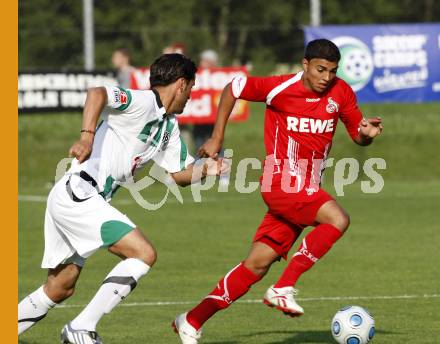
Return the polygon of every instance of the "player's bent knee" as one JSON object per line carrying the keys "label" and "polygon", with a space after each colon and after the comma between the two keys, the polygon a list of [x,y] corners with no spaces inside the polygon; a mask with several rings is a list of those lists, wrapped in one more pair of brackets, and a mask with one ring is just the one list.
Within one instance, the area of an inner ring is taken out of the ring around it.
{"label": "player's bent knee", "polygon": [[147,241],[146,240],[142,243],[139,243],[130,253],[127,257],[128,258],[135,258],[140,260],[151,267],[154,265],[157,259],[157,252],[155,248]]}
{"label": "player's bent knee", "polygon": [[266,275],[269,270],[271,263],[267,262],[257,261],[249,259],[247,259],[243,262],[245,267],[256,275],[262,277]]}
{"label": "player's bent knee", "polygon": [[157,259],[157,253],[154,247],[148,244],[149,245],[138,245],[135,247],[125,249],[121,252],[117,251],[113,248],[109,248],[109,251],[119,256],[124,259],[129,258],[135,258],[140,260],[151,267],[154,265]]}
{"label": "player's bent knee", "polygon": [[108,247],[108,250],[112,253],[117,255],[123,259],[130,258],[135,258],[140,260],[151,267],[155,263],[157,259],[157,253],[154,247],[142,233],[137,227],[135,230],[125,236],[120,240],[116,243]]}
{"label": "player's bent knee", "polygon": [[134,257],[141,260],[146,264],[150,266],[150,267],[154,265],[157,259],[157,252],[153,246],[149,245],[147,245],[139,252],[137,257]]}
{"label": "player's bent knee", "polygon": [[350,217],[348,214],[344,213],[340,213],[339,215],[334,218],[331,224],[341,231],[343,233],[347,230],[350,224]]}

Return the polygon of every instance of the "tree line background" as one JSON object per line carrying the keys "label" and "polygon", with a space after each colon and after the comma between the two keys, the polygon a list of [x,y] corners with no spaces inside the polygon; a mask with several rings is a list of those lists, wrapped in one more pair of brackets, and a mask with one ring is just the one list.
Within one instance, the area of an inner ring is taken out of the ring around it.
{"label": "tree line background", "polygon": [[[181,0],[94,0],[95,52],[95,69],[106,69],[111,67],[110,57],[113,49],[123,47],[130,51],[135,66],[148,66],[164,47],[175,42],[183,43],[187,50],[187,55],[197,61],[199,52],[207,48],[219,51],[222,65],[252,63],[256,70],[265,71],[277,64],[284,63],[292,64],[300,61],[304,49],[302,27],[310,23],[309,0],[234,0]],[[40,69],[73,70],[83,68],[83,43],[82,0],[19,0],[19,71]],[[416,23],[440,21],[440,5],[438,0],[321,0],[322,24]]]}

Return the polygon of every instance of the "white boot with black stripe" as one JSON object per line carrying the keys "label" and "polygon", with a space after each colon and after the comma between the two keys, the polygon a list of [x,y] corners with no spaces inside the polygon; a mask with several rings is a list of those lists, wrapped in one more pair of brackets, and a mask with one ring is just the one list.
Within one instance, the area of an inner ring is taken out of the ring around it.
{"label": "white boot with black stripe", "polygon": [[61,332],[61,344],[103,344],[102,340],[96,331],[80,330],[74,330],[69,323],[65,325]]}

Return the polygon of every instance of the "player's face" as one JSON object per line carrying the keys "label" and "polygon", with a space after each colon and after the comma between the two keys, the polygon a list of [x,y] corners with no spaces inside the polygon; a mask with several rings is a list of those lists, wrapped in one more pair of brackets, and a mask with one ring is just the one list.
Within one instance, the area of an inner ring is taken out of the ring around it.
{"label": "player's face", "polygon": [[176,96],[175,99],[175,111],[172,112],[178,114],[182,113],[188,100],[190,99],[191,90],[195,83],[195,80],[192,80],[188,81],[182,78],[178,80],[179,86],[177,90]]}
{"label": "player's face", "polygon": [[314,91],[318,93],[324,93],[327,89],[335,79],[338,66],[338,62],[332,62],[324,59],[314,58],[309,61],[303,58],[304,80],[304,85],[309,89]]}

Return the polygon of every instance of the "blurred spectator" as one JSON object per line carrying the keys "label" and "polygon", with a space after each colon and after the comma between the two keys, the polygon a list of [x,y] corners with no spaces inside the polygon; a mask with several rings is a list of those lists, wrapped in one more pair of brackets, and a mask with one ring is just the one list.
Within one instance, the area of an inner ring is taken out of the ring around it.
{"label": "blurred spectator", "polygon": [[124,48],[118,48],[113,52],[111,60],[113,65],[117,70],[117,77],[118,85],[124,88],[130,88],[131,84],[131,74],[134,68],[130,63],[130,56],[128,50]]}
{"label": "blurred spectator", "polygon": [[[192,134],[194,142],[195,148],[195,154],[197,154],[198,149],[210,138],[214,127],[214,123],[210,123],[208,124],[194,124]],[[219,67],[219,57],[216,51],[209,49],[202,51],[200,55],[199,68],[214,68]],[[223,186],[229,185],[229,178],[226,174],[219,177],[219,184]],[[223,156],[225,154],[222,148],[219,153],[219,156]]]}
{"label": "blurred spectator", "polygon": [[[194,124],[192,133],[195,147],[196,154],[198,150],[205,141],[210,138],[214,125],[214,123],[210,123],[208,124]],[[201,52],[200,57],[199,68],[213,68],[218,67],[219,63],[218,55],[216,51],[209,49]]]}
{"label": "blurred spectator", "polygon": [[219,63],[219,60],[217,52],[213,50],[209,49],[208,50],[204,50],[200,55],[200,60],[199,67],[202,68],[211,68],[218,67]]}
{"label": "blurred spectator", "polygon": [[165,47],[162,52],[164,54],[176,53],[184,55],[186,55],[186,49],[185,45],[179,42],[175,42],[170,45]]}

